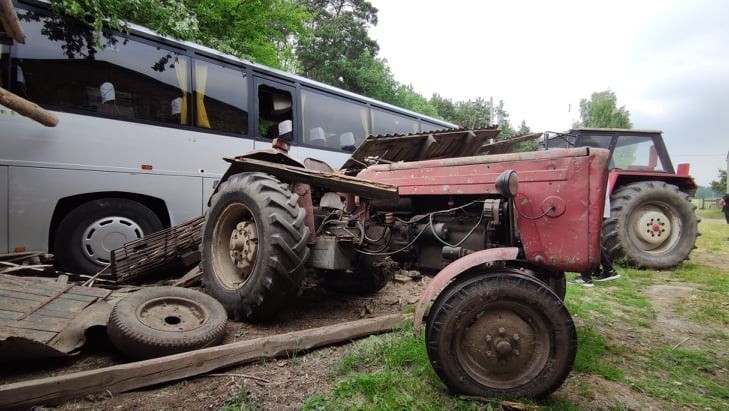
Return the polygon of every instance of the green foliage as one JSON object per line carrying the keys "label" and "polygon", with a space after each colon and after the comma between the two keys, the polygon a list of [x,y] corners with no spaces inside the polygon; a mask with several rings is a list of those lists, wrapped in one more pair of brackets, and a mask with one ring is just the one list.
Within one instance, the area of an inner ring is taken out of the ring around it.
{"label": "green foliage", "polygon": [[719,169],[718,174],[717,180],[710,181],[710,188],[715,192],[720,194],[727,193],[727,171]]}
{"label": "green foliage", "polygon": [[694,196],[694,198],[703,199],[712,199],[716,198],[721,197],[722,193],[716,191],[710,187],[699,186]]}
{"label": "green foliage", "polygon": [[414,91],[412,85],[404,85],[400,84],[396,89],[395,94],[395,99],[387,102],[395,105],[409,109],[418,113],[434,117],[438,117],[438,110],[425,97]]}
{"label": "green foliage", "polygon": [[125,31],[127,21],[148,27],[162,34],[196,42],[227,53],[246,58],[277,68],[293,65],[293,49],[291,39],[307,34],[306,24],[312,19],[306,9],[293,0],[257,0],[253,2],[234,0],[211,0],[204,2],[187,0],[52,0],[52,6],[58,13],[68,15],[86,23],[94,29],[96,47],[101,44],[101,30],[105,21],[110,27]]}
{"label": "green foliage", "polygon": [[574,126],[602,128],[621,128],[628,129],[632,127],[629,111],[624,106],[617,108],[617,98],[614,92],[610,90],[592,93],[590,100],[584,99],[580,100],[580,110],[581,122]]}
{"label": "green foliage", "polygon": [[[298,38],[297,54],[300,72],[304,76],[357,93],[371,96],[382,95],[382,87],[390,86],[388,90],[395,91],[395,85],[388,68],[383,61],[376,58],[380,46],[368,34],[368,27],[377,23],[377,9],[365,0],[300,0],[312,15],[311,30],[305,35]],[[377,85],[376,81],[383,81],[387,84]]]}

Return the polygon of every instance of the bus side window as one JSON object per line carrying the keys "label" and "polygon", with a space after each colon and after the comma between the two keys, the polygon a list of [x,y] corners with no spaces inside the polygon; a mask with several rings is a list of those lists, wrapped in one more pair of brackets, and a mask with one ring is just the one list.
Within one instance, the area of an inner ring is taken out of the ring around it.
{"label": "bus side window", "polygon": [[194,101],[196,108],[195,126],[220,131],[238,134],[248,134],[248,77],[238,68],[230,68],[219,64],[195,59],[195,97]]}
{"label": "bus side window", "polygon": [[258,90],[259,114],[259,131],[260,137],[271,139],[275,138],[278,134],[278,124],[286,120],[292,120],[292,97],[289,92],[281,90],[265,85],[259,85]]}

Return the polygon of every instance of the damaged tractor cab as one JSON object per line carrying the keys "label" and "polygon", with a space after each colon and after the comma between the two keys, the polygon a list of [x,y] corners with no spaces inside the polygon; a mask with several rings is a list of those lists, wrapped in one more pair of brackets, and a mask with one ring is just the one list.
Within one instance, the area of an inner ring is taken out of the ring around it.
{"label": "damaged tractor cab", "polygon": [[586,148],[497,155],[475,155],[484,143],[498,134],[498,128],[457,130],[399,136],[369,137],[338,173],[320,162],[308,159],[301,164],[277,150],[255,152],[227,160],[232,164],[213,196],[205,220],[202,243],[202,268],[206,290],[223,304],[234,319],[260,320],[272,316],[295,296],[307,268],[333,278],[348,278],[358,284],[361,292],[374,292],[383,287],[398,268],[436,274],[418,304],[414,321],[417,329],[424,319],[427,351],[435,371],[453,392],[486,397],[542,397],[558,388],[571,370],[577,343],[574,324],[562,301],[566,291],[564,271],[586,271],[599,263],[599,245],[607,170],[608,150]]}

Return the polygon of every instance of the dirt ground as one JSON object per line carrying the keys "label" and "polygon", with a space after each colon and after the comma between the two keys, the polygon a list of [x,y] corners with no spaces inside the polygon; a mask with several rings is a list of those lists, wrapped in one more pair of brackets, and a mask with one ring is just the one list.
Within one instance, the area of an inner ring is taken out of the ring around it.
{"label": "dirt ground", "polygon": [[[58,406],[57,410],[103,409],[180,410],[193,410],[218,409],[234,396],[242,396],[251,409],[297,409],[304,400],[314,394],[323,394],[331,390],[331,373],[333,368],[352,347],[352,343],[326,347],[286,358],[277,358],[215,371],[209,374],[126,393],[99,393],[74,400]],[[391,282],[376,295],[369,297],[356,297],[328,292],[313,285],[306,286],[299,297],[275,319],[265,324],[227,323],[226,343],[321,326],[403,311],[404,307],[414,305],[430,279],[426,277],[411,281]],[[590,375],[579,375],[573,372],[559,390],[552,395],[557,398],[564,398],[586,409],[607,409],[621,403],[625,409],[666,409],[671,404],[663,404],[625,385]],[[99,368],[121,363],[125,361],[106,340],[103,329],[92,330],[81,354],[68,359],[19,364],[3,368],[0,384]],[[668,343],[682,343],[675,338],[695,337],[690,342],[701,341],[702,329],[681,317],[675,308],[688,298],[693,290],[690,285],[673,282],[669,285],[655,285],[646,292],[651,297],[657,316],[652,338]],[[587,398],[584,394],[584,385],[589,385],[593,394]],[[625,330],[624,338],[637,338],[632,330]],[[618,344],[631,342],[611,341]],[[578,326],[581,320],[575,317]]]}
{"label": "dirt ground", "polygon": [[[102,393],[87,396],[58,406],[58,410],[102,409],[109,410],[141,409],[146,410],[194,410],[219,409],[229,399],[243,392],[247,403],[259,409],[295,409],[307,398],[315,393],[325,393],[330,387],[329,377],[333,368],[350,348],[351,343],[319,349],[290,358],[279,358],[218,370],[214,373],[136,391],[116,394]],[[224,344],[293,331],[304,330],[349,321],[402,312],[405,306],[414,306],[427,284],[427,277],[416,280],[391,282],[376,295],[361,297],[330,292],[311,283],[303,287],[302,294],[292,302],[291,306],[269,322],[256,325],[229,321]],[[5,365],[0,376],[0,384],[60,375],[123,363],[125,359],[110,345],[102,329],[91,329],[81,354],[67,359],[39,361]]]}

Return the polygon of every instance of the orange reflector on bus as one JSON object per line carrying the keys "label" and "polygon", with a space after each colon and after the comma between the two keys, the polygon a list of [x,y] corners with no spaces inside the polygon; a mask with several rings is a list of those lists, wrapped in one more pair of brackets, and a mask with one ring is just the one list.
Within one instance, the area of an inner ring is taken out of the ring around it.
{"label": "orange reflector on bus", "polygon": [[26,251],[26,247],[24,246],[19,246],[14,248],[14,252],[19,253],[27,252]]}
{"label": "orange reflector on bus", "polygon": [[142,164],[141,167],[141,169],[146,170],[152,170],[153,168],[154,167],[150,164]]}

